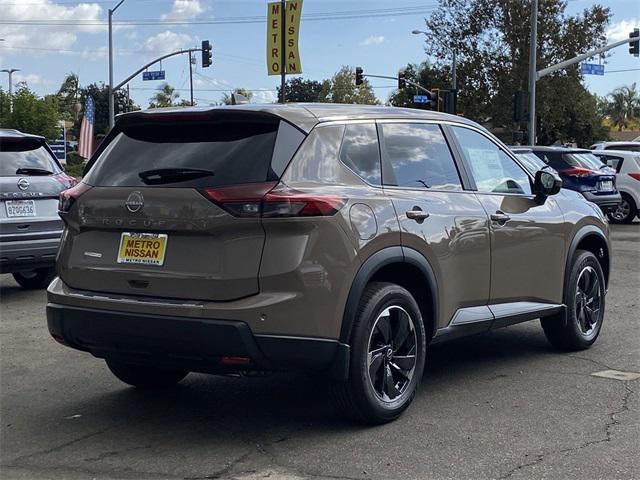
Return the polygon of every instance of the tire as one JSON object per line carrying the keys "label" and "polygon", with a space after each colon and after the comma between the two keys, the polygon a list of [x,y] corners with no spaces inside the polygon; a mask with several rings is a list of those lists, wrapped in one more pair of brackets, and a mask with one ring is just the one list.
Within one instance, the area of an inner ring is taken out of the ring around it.
{"label": "tire", "polygon": [[42,289],[47,287],[53,279],[55,275],[55,268],[46,268],[29,271],[17,272],[12,274],[16,282],[24,289]]}
{"label": "tire", "polygon": [[154,389],[167,388],[175,385],[187,376],[189,372],[181,370],[171,370],[131,364],[125,363],[107,358],[106,362],[109,369],[118,379],[125,383],[139,388],[148,389]]}
{"label": "tire", "polygon": [[622,201],[616,210],[607,213],[607,215],[611,223],[621,224],[619,223],[627,224],[632,223],[638,214],[638,209],[632,197],[626,193],[622,193]]}
{"label": "tire", "polygon": [[[334,382],[332,391],[337,408],[358,421],[370,424],[382,424],[393,420],[400,416],[413,400],[422,376],[425,362],[426,340],[422,317],[417,302],[407,290],[395,284],[376,282],[368,285],[360,301],[350,339],[351,352],[348,381]],[[373,361],[369,363],[370,353]]]}
{"label": "tire", "polygon": [[[599,262],[593,253],[583,250],[578,250],[574,257],[565,286],[564,301],[566,308],[566,323],[561,315],[556,315],[540,319],[541,323],[548,341],[555,347],[571,351],[583,350],[589,348],[596,340],[602,328],[605,308],[605,283],[603,271]],[[597,279],[597,284],[589,283]]]}

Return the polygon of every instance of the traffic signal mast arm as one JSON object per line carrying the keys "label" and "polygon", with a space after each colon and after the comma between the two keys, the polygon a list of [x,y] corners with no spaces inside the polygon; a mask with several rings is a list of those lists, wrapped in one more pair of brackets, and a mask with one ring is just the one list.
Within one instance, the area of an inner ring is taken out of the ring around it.
{"label": "traffic signal mast arm", "polygon": [[201,51],[201,48],[192,48],[190,49],[184,49],[167,54],[163,56],[159,57],[143,66],[137,70],[132,74],[120,83],[113,87],[113,93],[119,89],[140,73],[152,65],[160,61],[173,56],[181,54],[194,52]]}
{"label": "traffic signal mast arm", "polygon": [[543,69],[536,72],[536,80],[556,71],[594,56],[624,44],[636,42],[638,41],[638,37],[631,37],[612,43],[578,56]]}
{"label": "traffic signal mast arm", "polygon": [[[430,96],[432,96],[432,92],[426,88],[410,80],[405,78],[404,81],[408,84],[426,93]],[[394,80],[398,81],[398,77],[380,75],[376,75],[368,74],[363,73],[362,75],[365,77],[377,78]]]}

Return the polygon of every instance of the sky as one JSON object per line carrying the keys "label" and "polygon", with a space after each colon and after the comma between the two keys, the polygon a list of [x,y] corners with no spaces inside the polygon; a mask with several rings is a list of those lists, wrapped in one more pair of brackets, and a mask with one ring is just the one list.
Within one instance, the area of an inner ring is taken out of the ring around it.
{"label": "sky", "polygon": [[[199,52],[194,67],[194,96],[197,103],[206,104],[219,101],[224,92],[240,87],[253,90],[254,102],[275,101],[279,76],[267,76],[265,56],[266,0],[125,0],[114,14],[114,22],[126,22],[114,26],[114,85],[155,57],[181,48],[196,47],[206,38],[213,44],[213,66],[201,69]],[[116,6],[118,0],[82,2],[67,0],[0,0],[0,49],[0,69],[17,68],[13,82],[24,81],[40,95],[56,92],[68,72],[78,73],[81,85],[108,80],[106,11]],[[424,28],[424,19],[436,6],[437,0],[304,0],[300,39],[300,54],[304,78],[319,80],[331,77],[342,65],[363,66],[365,73],[392,75],[409,62],[425,61],[424,36],[411,34],[411,30]],[[640,59],[629,55],[626,45],[613,50],[607,61],[605,76],[585,75],[585,85],[592,92],[603,96],[616,87],[640,80],[640,67]],[[602,0],[600,4],[610,7],[613,15],[607,37],[611,41],[625,38],[634,27],[640,27],[640,0]],[[189,99],[189,72],[187,55],[180,55],[164,61],[161,68],[166,71],[166,81],[179,90],[181,98]],[[135,102],[145,107],[160,81],[143,81],[140,75],[130,82],[130,95]],[[378,99],[385,101],[395,85],[393,80],[372,79]],[[593,0],[568,0],[567,14],[575,14],[594,4]],[[354,12],[341,19],[323,17],[338,12]],[[8,89],[8,75],[1,73],[0,87]]]}

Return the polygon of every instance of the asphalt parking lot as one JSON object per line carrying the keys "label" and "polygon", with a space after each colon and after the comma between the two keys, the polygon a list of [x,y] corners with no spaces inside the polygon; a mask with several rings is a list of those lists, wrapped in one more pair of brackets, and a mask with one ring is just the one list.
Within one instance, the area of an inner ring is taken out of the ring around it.
{"label": "asphalt parking lot", "polygon": [[614,257],[603,331],[593,349],[569,354],[553,350],[547,343],[537,321],[431,348],[423,383],[411,408],[395,423],[370,429],[344,421],[332,408],[326,397],[324,383],[306,376],[279,374],[266,378],[226,378],[192,374],[174,390],[143,394],[117,381],[102,362],[88,355],[62,347],[48,336],[45,317],[45,291],[22,291],[8,274],[0,277],[0,431],[0,476],[4,478],[113,478],[248,479],[347,478],[351,479],[444,478],[563,479],[640,478],[640,380],[623,381],[591,375],[606,370],[640,373],[640,224],[612,227]]}

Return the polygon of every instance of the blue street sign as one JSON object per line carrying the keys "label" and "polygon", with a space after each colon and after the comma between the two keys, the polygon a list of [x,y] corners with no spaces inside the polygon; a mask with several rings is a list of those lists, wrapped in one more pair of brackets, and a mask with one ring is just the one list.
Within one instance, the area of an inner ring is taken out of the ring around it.
{"label": "blue street sign", "polygon": [[414,95],[413,98],[413,103],[420,104],[428,104],[431,102],[430,101],[427,95]]}
{"label": "blue street sign", "polygon": [[60,120],[59,128],[60,128],[58,137],[55,141],[48,143],[54,153],[57,159],[61,161],[61,163],[66,164],[66,152],[65,131],[64,122]]}
{"label": "blue street sign", "polygon": [[604,75],[604,65],[586,63],[582,63],[580,66],[580,72],[584,74],[599,75]]}
{"label": "blue street sign", "polygon": [[144,72],[143,73],[143,81],[152,80],[164,80],[165,78],[165,71],[146,71]]}

